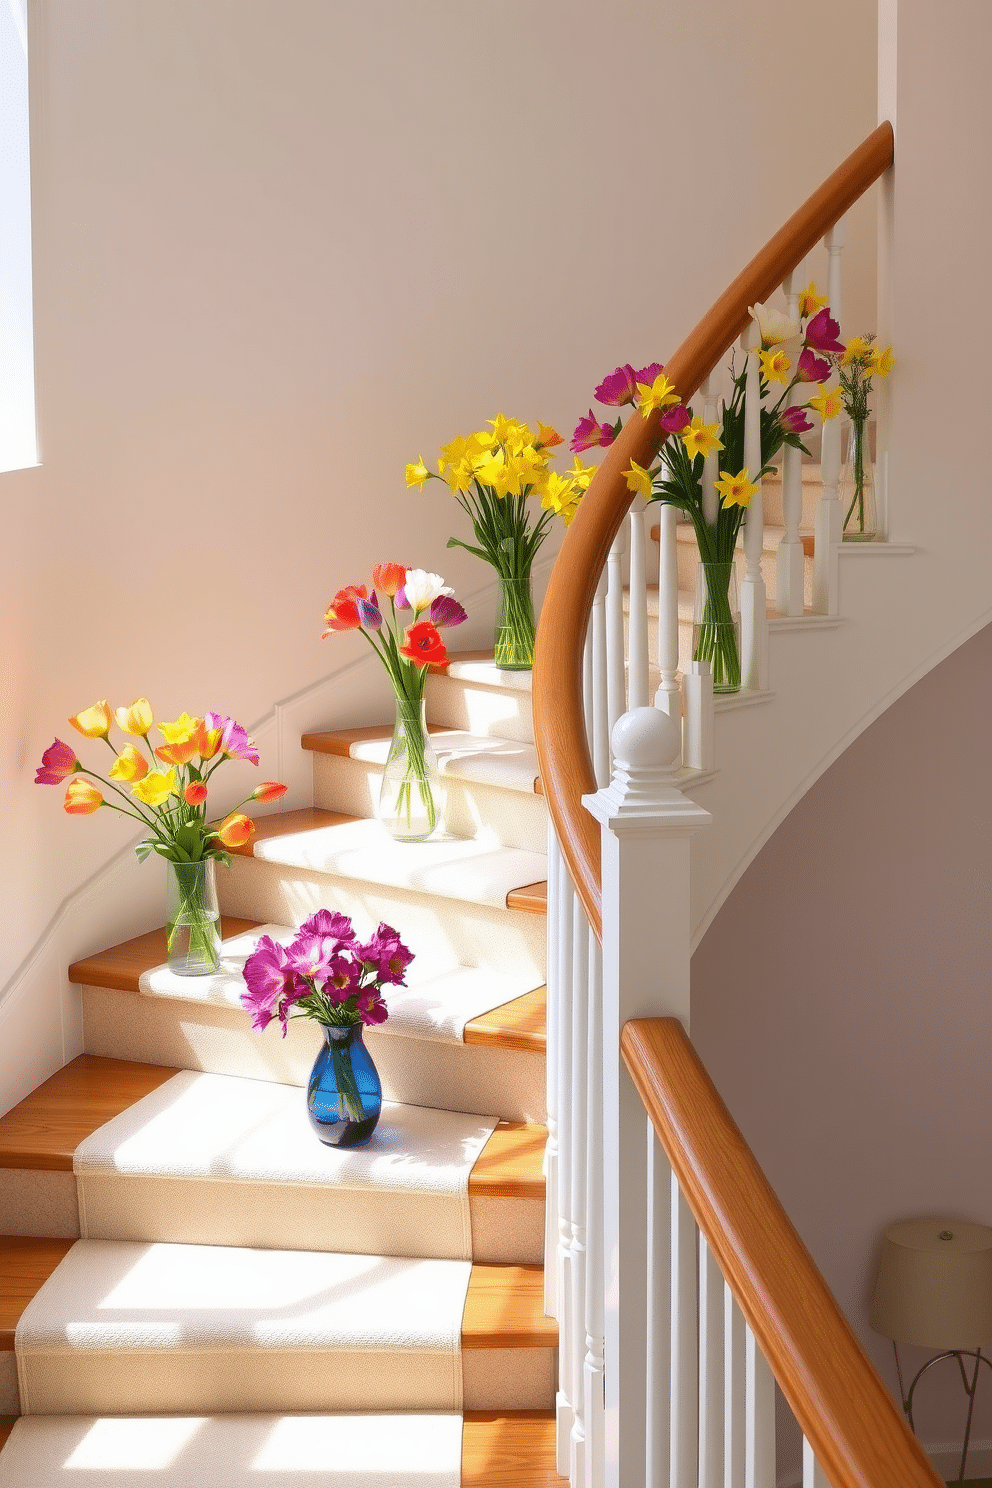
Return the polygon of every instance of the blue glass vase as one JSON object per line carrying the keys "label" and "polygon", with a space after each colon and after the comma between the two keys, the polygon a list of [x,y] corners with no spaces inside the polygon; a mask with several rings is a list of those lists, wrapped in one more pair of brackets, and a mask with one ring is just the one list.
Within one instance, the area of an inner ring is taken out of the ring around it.
{"label": "blue glass vase", "polygon": [[316,1059],[308,1082],[307,1105],[310,1122],[320,1140],[327,1145],[342,1147],[361,1146],[371,1138],[381,1114],[382,1098],[381,1082],[372,1059],[363,1042],[363,1023],[345,1027],[322,1026],[325,1042]]}

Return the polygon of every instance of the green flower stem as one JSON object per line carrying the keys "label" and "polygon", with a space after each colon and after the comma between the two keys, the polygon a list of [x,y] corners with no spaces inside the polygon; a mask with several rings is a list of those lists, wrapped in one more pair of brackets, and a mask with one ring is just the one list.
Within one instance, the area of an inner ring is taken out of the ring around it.
{"label": "green flower stem", "polygon": [[328,1038],[336,1083],[347,1117],[353,1121],[363,1121],[366,1115],[355,1076],[349,1049],[344,1041],[340,1041],[332,1035]]}
{"label": "green flower stem", "polygon": [[500,613],[495,637],[494,658],[496,665],[512,669],[527,669],[533,666],[536,628],[529,573],[526,577],[500,580]]}
{"label": "green flower stem", "polygon": [[415,787],[427,815],[429,832],[433,832],[437,824],[437,811],[428,775],[425,754],[426,742],[421,723],[420,697],[413,699],[396,692],[397,723],[403,730],[406,748],[407,767],[397,795],[397,813],[410,827],[413,815]]}
{"label": "green flower stem", "polygon": [[854,492],[850,506],[845,516],[843,526],[845,531],[856,508],[857,520],[855,525],[858,531],[865,532],[864,488],[865,476],[864,456],[866,428],[866,420],[852,414],[852,437],[854,444],[853,470],[854,478]]}
{"label": "green flower stem", "polygon": [[732,568],[732,563],[703,564],[703,581],[706,587],[702,621],[696,628],[693,660],[709,662],[715,691],[738,690],[741,683],[741,670],[737,629],[729,598],[729,587]]}

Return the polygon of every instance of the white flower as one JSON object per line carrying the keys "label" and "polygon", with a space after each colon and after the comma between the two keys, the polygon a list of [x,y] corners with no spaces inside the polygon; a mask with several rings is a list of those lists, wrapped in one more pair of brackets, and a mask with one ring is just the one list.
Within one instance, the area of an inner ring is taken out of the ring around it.
{"label": "white flower", "polygon": [[404,585],[405,593],[408,605],[417,614],[428,609],[439,595],[453,595],[453,589],[449,586],[445,586],[443,578],[438,574],[419,569],[408,569]]}
{"label": "white flower", "polygon": [[800,325],[778,310],[756,302],[754,306],[748,308],[748,313],[757,324],[761,338],[762,349],[767,350],[774,346],[781,345],[800,338],[801,334]]}

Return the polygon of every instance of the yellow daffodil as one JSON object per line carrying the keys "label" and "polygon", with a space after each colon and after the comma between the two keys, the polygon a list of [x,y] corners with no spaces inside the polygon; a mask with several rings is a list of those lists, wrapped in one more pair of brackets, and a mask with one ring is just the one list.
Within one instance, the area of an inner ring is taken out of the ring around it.
{"label": "yellow daffodil", "polygon": [[145,804],[155,807],[160,806],[168,797],[176,792],[176,771],[173,767],[166,773],[155,771],[148,774],[132,786],[132,795]]}
{"label": "yellow daffodil", "polygon": [[840,365],[846,366],[857,360],[864,358],[869,352],[870,348],[869,344],[864,337],[853,337],[847,344]]}
{"label": "yellow daffodil", "polygon": [[538,420],[538,443],[546,449],[551,449],[563,443],[563,438],[552,426],[546,425]]}
{"label": "yellow daffodil", "polygon": [[890,373],[895,364],[891,346],[882,350],[874,349],[866,369],[870,375],[877,375],[884,378]]}
{"label": "yellow daffodil", "polygon": [[518,480],[517,474],[509,466],[503,450],[497,450],[480,462],[475,469],[475,477],[481,484],[492,488],[500,499],[516,488]]}
{"label": "yellow daffodil", "polygon": [[167,744],[173,744],[184,743],[201,729],[203,722],[202,718],[194,718],[184,711],[177,720],[170,723],[163,722],[159,724],[159,729]]}
{"label": "yellow daffodil", "polygon": [[574,455],[573,460],[573,469],[567,473],[569,480],[582,492],[587,490],[598,469],[598,465],[583,465],[579,455]]}
{"label": "yellow daffodil", "polygon": [[798,297],[798,309],[801,316],[807,318],[813,315],[828,303],[828,298],[817,294],[815,281],[811,281],[807,287],[801,291]]}
{"label": "yellow daffodil", "polygon": [[751,483],[747,467],[744,467],[739,474],[735,476],[725,472],[716,483],[716,488],[724,497],[724,506],[739,505],[745,508],[749,506],[751,497],[760,490],[761,486]]}
{"label": "yellow daffodil", "polygon": [[69,718],[70,725],[86,737],[91,738],[107,737],[112,723],[111,713],[107,700],[101,700],[90,707]]}
{"label": "yellow daffodil", "polygon": [[108,773],[111,779],[127,782],[135,782],[142,779],[148,772],[149,764],[144,755],[134,746],[126,743]]}
{"label": "yellow daffodil", "polygon": [[648,470],[641,468],[632,458],[630,470],[624,472],[628,490],[650,498],[652,490],[651,476]]}
{"label": "yellow daffodil", "polygon": [[541,504],[543,508],[550,510],[561,516],[566,526],[570,524],[576,512],[582,491],[576,487],[574,481],[555,472],[549,472],[544,490],[541,495]]}
{"label": "yellow daffodil", "polygon": [[492,426],[492,438],[495,443],[517,450],[535,442],[535,437],[529,427],[524,423],[512,418],[506,418],[503,414],[498,414],[495,419],[488,421]]}
{"label": "yellow daffodil", "polygon": [[681,437],[692,459],[699,453],[707,455],[724,448],[723,443],[717,437],[718,424],[705,425],[702,415],[694,415],[690,425],[682,432]]}
{"label": "yellow daffodil", "polygon": [[118,727],[121,731],[135,736],[144,737],[153,725],[153,716],[151,706],[146,698],[139,698],[128,708],[118,707],[115,712],[115,719]]}
{"label": "yellow daffodil", "polygon": [[405,468],[406,484],[408,488],[416,487],[421,488],[430,476],[430,471],[426,468],[422,454],[417,463],[408,463]]}
{"label": "yellow daffodil", "polygon": [[792,364],[791,359],[782,351],[773,349],[760,351],[761,371],[768,382],[788,383],[788,372]]}
{"label": "yellow daffodil", "polygon": [[840,387],[829,390],[823,390],[809,400],[809,405],[816,409],[824,422],[834,418],[840,414],[842,406],[842,396]]}
{"label": "yellow daffodil", "polygon": [[475,474],[474,462],[467,459],[461,459],[446,468],[443,473],[443,478],[453,492],[462,493],[469,491]]}
{"label": "yellow daffodil", "polygon": [[664,373],[660,373],[650,385],[637,382],[638,397],[637,406],[644,416],[648,416],[654,409],[661,409],[680,402],[680,398]]}

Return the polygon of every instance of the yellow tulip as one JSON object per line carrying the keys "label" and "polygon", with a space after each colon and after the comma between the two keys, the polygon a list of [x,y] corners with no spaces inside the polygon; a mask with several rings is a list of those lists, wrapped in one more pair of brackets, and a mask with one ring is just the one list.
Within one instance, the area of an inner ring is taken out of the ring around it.
{"label": "yellow tulip", "polygon": [[121,707],[116,709],[115,714],[116,723],[122,732],[141,737],[146,736],[153,723],[153,716],[150,704],[146,698],[139,698],[128,708]]}
{"label": "yellow tulip", "polygon": [[92,814],[104,803],[102,794],[86,777],[77,777],[69,781],[64,802],[64,810],[70,814]]}
{"label": "yellow tulip", "polygon": [[68,719],[69,723],[86,737],[93,738],[107,737],[112,723],[111,713],[107,700],[102,700]]}
{"label": "yellow tulip", "polygon": [[128,744],[120,752],[109,773],[111,779],[127,782],[135,782],[144,778],[150,767],[145,757],[135,746]]}
{"label": "yellow tulip", "polygon": [[155,807],[159,806],[172,794],[176,793],[176,770],[172,769],[166,773],[156,771],[148,774],[141,780],[132,786],[132,795],[145,804]]}

